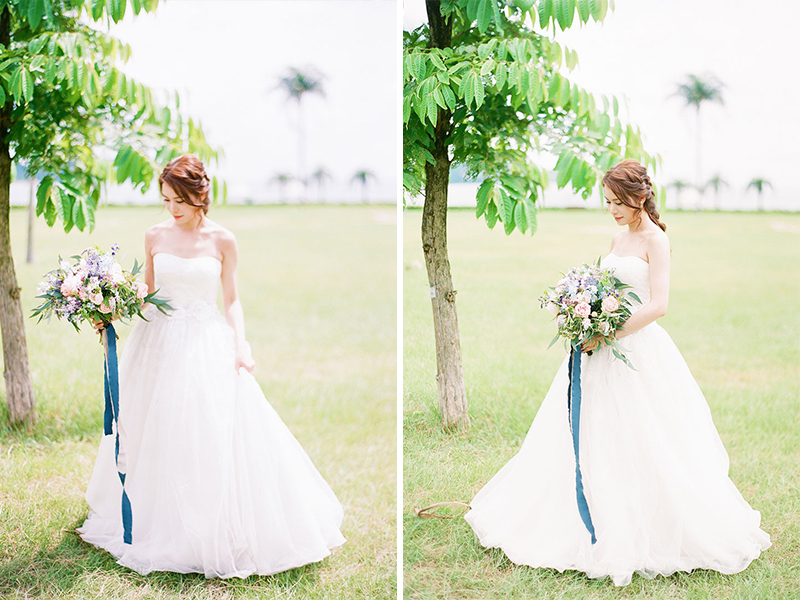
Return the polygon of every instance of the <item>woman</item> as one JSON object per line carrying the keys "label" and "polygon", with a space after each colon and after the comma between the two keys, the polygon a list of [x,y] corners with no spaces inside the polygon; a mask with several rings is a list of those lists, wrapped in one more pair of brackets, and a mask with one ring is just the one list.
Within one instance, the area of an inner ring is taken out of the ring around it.
{"label": "woman", "polygon": [[[204,573],[206,577],[246,577],[252,574],[268,575],[320,560],[345,541],[340,532],[343,508],[304,451],[273,410],[251,374],[255,365],[245,338],[244,320],[236,283],[237,249],[234,234],[207,218],[209,181],[202,163],[190,154],[171,160],[159,177],[160,192],[171,219],[150,228],[145,235],[146,268],[144,277],[150,293],[158,289],[174,309],[165,316],[151,306],[144,313],[148,321],[139,321],[129,336],[120,364],[119,457],[115,465],[115,436],[104,436],[86,496],[92,510],[79,532],[84,540],[109,551],[120,563],[145,575],[153,570]],[[131,505],[133,543],[124,543],[121,511],[122,487],[117,471],[125,474],[124,488]],[[220,281],[224,308],[224,318],[215,304]]]}
{"label": "woman", "polygon": [[610,576],[616,585],[628,585],[634,571],[648,578],[701,568],[730,574],[741,571],[770,544],[769,536],[760,529],[760,513],[751,509],[728,477],[728,457],[714,426],[706,401],[674,343],[655,321],[666,313],[669,288],[670,249],[665,225],[659,221],[651,182],[643,166],[633,160],[626,160],[611,168],[602,179],[606,204],[621,230],[612,239],[611,252],[601,263],[614,268],[617,277],[631,286],[642,302],[615,335],[635,369],[614,358],[610,348],[596,338],[586,342],[581,378],[582,400],[579,434],[580,472],[596,543],[579,512],[576,490],[576,464],[567,411],[568,367],[566,359],[555,377],[520,450],[474,498],[466,518],[485,547],[500,547],[513,562],[538,567],[581,570],[593,578]]}

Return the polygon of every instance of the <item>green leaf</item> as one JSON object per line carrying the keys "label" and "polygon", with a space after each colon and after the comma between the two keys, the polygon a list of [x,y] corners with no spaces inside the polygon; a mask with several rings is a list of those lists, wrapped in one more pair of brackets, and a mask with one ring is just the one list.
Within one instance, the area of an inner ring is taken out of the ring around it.
{"label": "green leaf", "polygon": [[583,23],[587,23],[591,15],[592,9],[591,4],[591,0],[578,0],[577,2],[579,14],[580,18]]}
{"label": "green leaf", "polygon": [[411,110],[411,96],[405,96],[403,100],[403,123],[408,124],[410,116]]}
{"label": "green leaf", "polygon": [[555,15],[562,30],[565,30],[571,26],[574,18],[575,6],[575,0],[554,0],[555,4]]}
{"label": "green leaf", "polygon": [[449,85],[442,85],[441,88],[447,106],[451,111],[455,110],[456,104],[456,97]]}
{"label": "green leaf", "polygon": [[535,234],[538,226],[538,214],[534,201],[530,197],[526,196],[523,201],[524,208],[528,224],[529,231],[531,235]]}
{"label": "green leaf", "polygon": [[44,0],[27,0],[28,8],[27,15],[27,19],[30,26],[31,30],[36,30],[40,24],[44,11]]}
{"label": "green leaf", "polygon": [[22,69],[21,74],[22,72],[21,83],[22,95],[26,103],[32,99],[34,88],[34,81],[32,75],[28,69]]}
{"label": "green leaf", "polygon": [[431,52],[428,56],[429,56],[430,62],[438,69],[442,71],[446,71],[447,69],[444,63],[440,57],[436,53]]}
{"label": "green leaf", "polygon": [[485,96],[485,91],[483,82],[481,78],[473,74],[473,93],[475,100],[476,104],[476,108],[480,108],[484,102]]}
{"label": "green leaf", "polygon": [[52,184],[53,184],[53,176],[48,175],[41,180],[37,189],[37,194],[36,216],[40,216],[44,212],[46,203],[49,197]]}
{"label": "green leaf", "polygon": [[495,72],[496,83],[495,84],[498,91],[502,90],[505,85],[507,79],[508,71],[506,66],[502,63],[498,63]]}
{"label": "green leaf", "polygon": [[518,201],[514,210],[514,219],[517,225],[521,232],[525,233],[528,229],[528,225],[527,216],[524,207],[523,202]]}
{"label": "green leaf", "polygon": [[57,216],[57,212],[56,207],[54,203],[51,198],[48,198],[45,204],[44,211],[43,210],[46,224],[50,227],[52,227],[56,220]]}
{"label": "green leaf", "polygon": [[642,304],[642,302],[638,296],[633,292],[628,292],[628,295],[635,300],[640,304]]}
{"label": "green leaf", "polygon": [[494,187],[495,181],[491,178],[486,178],[479,187],[476,196],[477,205],[476,210],[476,217],[480,217],[486,212]]}
{"label": "green leaf", "polygon": [[498,212],[496,204],[492,202],[488,204],[485,214],[484,214],[486,222],[489,228],[493,229],[498,219]]}
{"label": "green leaf", "polygon": [[432,94],[428,94],[425,100],[427,117],[433,126],[437,125],[438,117],[438,107],[434,98]]}
{"label": "green leaf", "polygon": [[547,28],[551,19],[553,15],[553,0],[540,0],[538,6],[538,10],[540,26],[543,30]]}
{"label": "green leaf", "polygon": [[479,0],[477,12],[478,29],[481,34],[485,32],[491,22],[493,14],[493,5],[495,0]]}
{"label": "green leaf", "polygon": [[559,340],[560,336],[557,334],[552,340],[547,347],[548,350],[551,347]]}

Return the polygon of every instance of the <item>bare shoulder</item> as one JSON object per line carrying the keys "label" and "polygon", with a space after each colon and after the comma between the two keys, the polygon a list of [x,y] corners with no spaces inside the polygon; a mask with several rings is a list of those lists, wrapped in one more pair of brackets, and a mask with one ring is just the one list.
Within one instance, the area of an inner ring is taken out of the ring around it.
{"label": "bare shoulder", "polygon": [[171,221],[166,221],[150,226],[145,233],[145,249],[152,248],[152,247],[158,240],[162,239],[171,224]]}
{"label": "bare shoulder", "polygon": [[626,233],[623,229],[623,231],[619,231],[614,234],[612,238],[611,247],[613,251],[613,249],[625,234]]}
{"label": "bare shoulder", "polygon": [[646,234],[646,244],[648,257],[669,257],[670,249],[669,239],[666,232],[657,227]]}
{"label": "bare shoulder", "polygon": [[216,222],[206,219],[207,234],[221,254],[224,256],[236,250],[236,236],[229,230]]}

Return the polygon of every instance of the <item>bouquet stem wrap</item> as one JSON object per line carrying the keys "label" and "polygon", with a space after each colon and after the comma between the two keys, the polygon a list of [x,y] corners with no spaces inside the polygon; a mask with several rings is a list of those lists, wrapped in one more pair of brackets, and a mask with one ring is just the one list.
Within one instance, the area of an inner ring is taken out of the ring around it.
{"label": "bouquet stem wrap", "polygon": [[[108,323],[102,331],[102,336],[105,352],[104,377],[105,384],[104,388],[105,400],[104,423],[104,435],[115,435],[115,460],[118,466],[119,446],[119,387],[118,364],[116,345],[116,333],[112,324]],[[125,544],[132,544],[132,511],[130,501],[125,490],[125,482],[126,474],[117,471],[122,485],[122,506],[123,540]]]}
{"label": "bouquet stem wrap", "polygon": [[580,412],[581,404],[581,350],[572,347],[570,352],[569,365],[568,412],[570,428],[572,437],[576,468],[576,490],[577,502],[580,516],[590,535],[592,544],[597,542],[594,528],[583,488],[579,459]]}

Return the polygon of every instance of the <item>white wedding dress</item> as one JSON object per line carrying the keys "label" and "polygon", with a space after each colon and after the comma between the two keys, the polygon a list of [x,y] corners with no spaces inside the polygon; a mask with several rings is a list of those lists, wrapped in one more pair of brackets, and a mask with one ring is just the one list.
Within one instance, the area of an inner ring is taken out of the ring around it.
{"label": "white wedding dress", "polygon": [[[592,578],[610,576],[616,585],[628,585],[634,572],[648,578],[696,569],[712,569],[728,575],[743,570],[770,545],[769,536],[760,529],[760,513],[751,508],[728,477],[729,461],[703,395],[670,336],[655,322],[619,341],[636,371],[614,358],[608,346],[582,357],[582,401],[579,432],[580,462],[584,491],[596,535],[595,545],[580,517],[576,497],[575,459],[567,409],[568,360],[561,365],[520,450],[475,496],[465,517],[484,546],[501,548],[514,564],[582,571]],[[645,305],[649,300],[649,264],[637,257],[608,255],[602,265],[616,268],[616,277],[629,284]]]}
{"label": "white wedding dress", "polygon": [[114,460],[115,436],[104,435],[86,495],[91,510],[79,533],[85,541],[109,551],[122,564],[144,575],[152,571],[195,572],[222,578],[272,574],[321,560],[345,540],[340,531],[343,514],[340,502],[264,396],[255,379],[243,369],[234,371],[234,333],[216,306],[222,264],[214,257],[183,258],[160,252],[154,256],[155,285],[175,309],[167,317],[150,306],[144,314],[150,322],[138,321],[129,336],[120,360],[119,472],[126,473],[125,488],[132,510],[132,544],[124,544],[121,511],[122,487]]}

